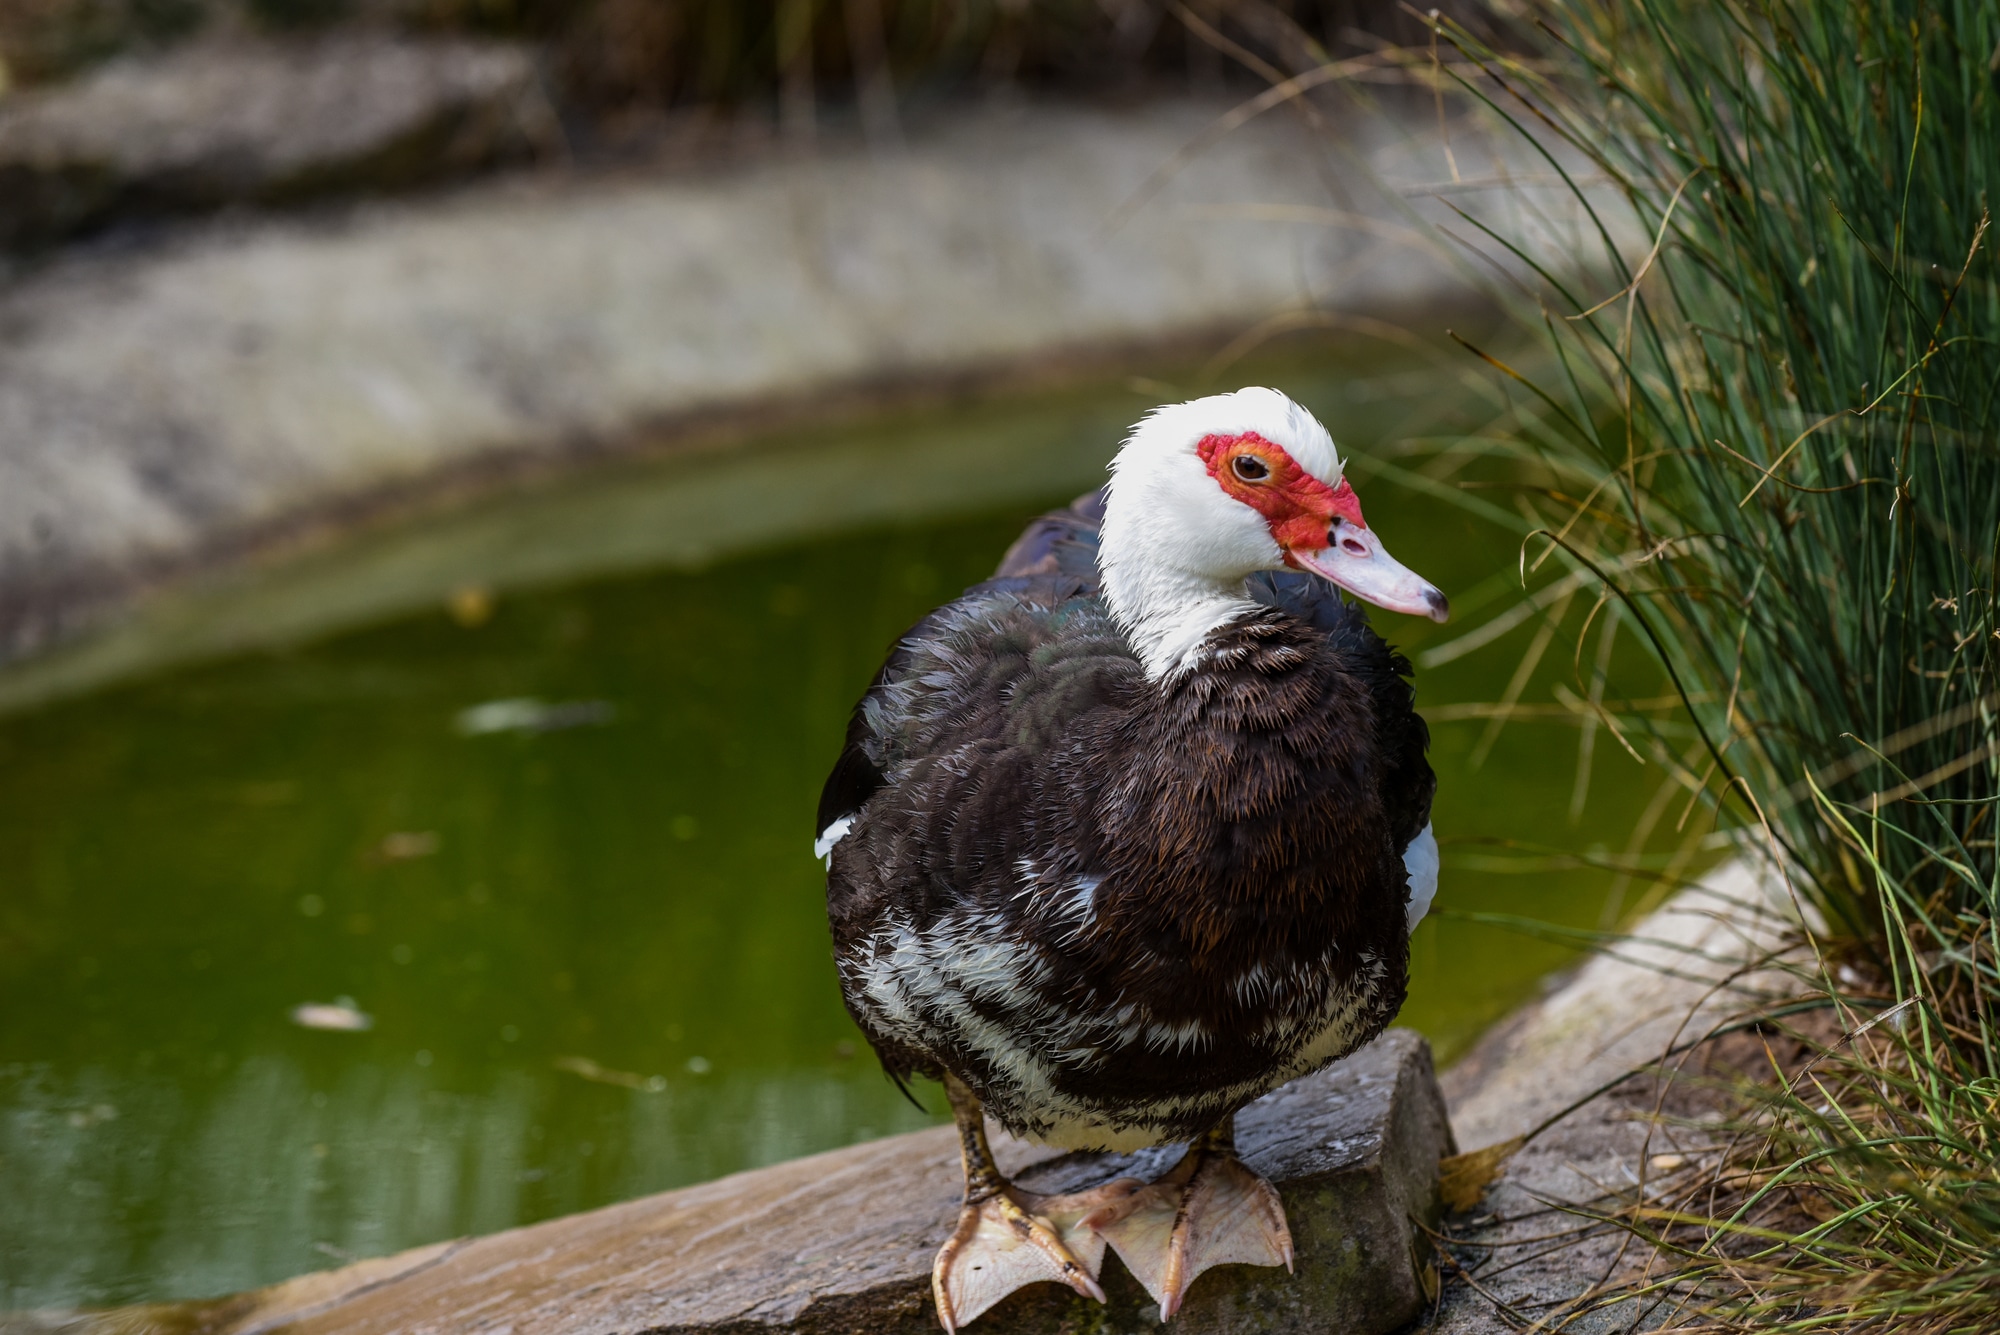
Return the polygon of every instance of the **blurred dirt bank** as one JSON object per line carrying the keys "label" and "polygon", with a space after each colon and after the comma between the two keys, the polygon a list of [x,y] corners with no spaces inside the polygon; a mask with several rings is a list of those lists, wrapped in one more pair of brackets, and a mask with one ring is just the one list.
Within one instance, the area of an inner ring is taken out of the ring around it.
{"label": "blurred dirt bank", "polygon": [[[1189,159],[1176,159],[1227,107],[1182,99],[1116,110],[1025,104],[942,116],[893,155],[838,148],[695,172],[538,172],[454,194],[303,217],[215,221],[142,245],[72,254],[20,276],[0,296],[0,654],[13,659],[66,638],[143,585],[258,548],[315,519],[335,518],[498,466],[617,449],[732,416],[817,415],[882,390],[1064,365],[1081,352],[1201,341],[1209,349],[1276,313],[1308,322],[1433,306],[1464,297],[1463,269],[1409,230],[1410,213],[1441,210],[1375,182],[1422,187],[1439,179],[1428,117],[1353,119],[1336,139],[1266,116]],[[1460,170],[1488,177],[1510,165],[1462,142]]]}
{"label": "blurred dirt bank", "polygon": [[[1204,95],[1187,91],[1201,63],[1156,30],[1119,56],[1093,26],[1074,50],[1120,91],[1083,100],[1051,73],[1053,56],[1016,55],[1042,82],[972,81],[950,96],[909,94],[871,117],[867,94],[828,106],[804,140],[778,114],[671,113],[679,85],[588,100],[550,62],[570,47],[356,24],[297,34],[218,20],[191,44],[136,47],[73,78],[0,96],[0,665],[43,654],[114,622],[147,591],[318,538],[378,515],[614,453],[683,447],[781,423],[820,422],[898,400],[1073,378],[1173,352],[1191,369],[1290,328],[1392,335],[1407,316],[1434,334],[1478,295],[1479,256],[1436,231],[1470,203],[1534,248],[1565,254],[1574,226],[1530,144],[1492,141],[1371,55],[1340,77],[1396,76],[1296,103],[1256,97],[1257,76],[1320,68],[1330,50],[1288,18]],[[835,45],[813,57],[858,78],[862,48]],[[1367,36],[1330,8],[1316,20],[1353,48]],[[611,152],[612,128],[651,125],[644,148]],[[1004,26],[965,33],[954,60],[1004,38]],[[1229,4],[1230,14],[1282,15],[1283,6]],[[1218,17],[1207,54],[1236,40]]]}

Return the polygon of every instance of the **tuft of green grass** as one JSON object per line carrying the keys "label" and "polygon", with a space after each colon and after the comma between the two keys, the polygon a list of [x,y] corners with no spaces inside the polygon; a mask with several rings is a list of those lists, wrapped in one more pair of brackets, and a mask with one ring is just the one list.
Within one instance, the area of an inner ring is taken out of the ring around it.
{"label": "tuft of green grass", "polygon": [[1641,1300],[1675,1315],[1662,1329],[1773,1331],[1891,1330],[1921,1335],[2000,1330],[2000,1106],[2000,1085],[1981,1068],[1941,1010],[1919,996],[1896,1004],[1807,974],[1800,982],[1833,1002],[1819,1025],[1765,1024],[1770,1043],[1788,1044],[1794,1056],[1757,1080],[1739,1078],[1729,1089],[1736,1112],[1723,1121],[1687,1125],[1685,1132],[1714,1140],[1715,1152],[1671,1190],[1634,1198],[1609,1218],[1652,1243],[1665,1264],[1593,1297],[1592,1305]]}
{"label": "tuft of green grass", "polygon": [[1535,140],[1587,213],[1599,248],[1578,271],[1558,272],[1469,211],[1465,220],[1534,275],[1524,302],[1555,370],[1524,375],[1486,353],[1524,403],[1513,419],[1521,505],[1536,524],[1523,567],[1554,561],[1596,590],[1600,644],[1628,634],[1653,652],[1699,733],[1690,745],[1637,716],[1615,720],[1787,880],[1807,921],[1797,989],[1826,1022],[1796,1038],[1803,1056],[1737,1082],[1738,1113],[1687,1193],[1637,1196],[1617,1218],[1656,1244],[1667,1265],[1592,1300],[1658,1299],[1655,1319],[1701,1329],[1993,1331],[2000,1319],[2000,862],[1994,849],[2000,790],[2000,279],[1989,212],[2000,183],[2000,8],[1967,0],[1553,0],[1515,15],[1523,58],[1444,22],[1460,90]]}
{"label": "tuft of green grass", "polygon": [[1660,653],[1704,733],[1699,775],[1780,843],[1816,906],[1855,935],[1880,935],[1885,896],[1941,937],[1961,935],[1960,913],[1992,918],[1994,796],[2000,789],[2000,619],[1993,600],[2000,538],[2000,271],[1989,243],[1989,189],[2000,182],[2000,85],[1988,64],[2000,37],[2000,12],[1985,4],[1624,1],[1559,5],[1539,21],[1557,49],[1554,63],[1511,60],[1454,33],[1478,64],[1465,87],[1539,140],[1568,148],[1548,162],[1573,180],[1580,158],[1624,198],[1637,229],[1593,209],[1609,281],[1593,285],[1540,268],[1539,316],[1560,371],[1528,391],[1523,458],[1543,468],[1532,497],[1549,543],[1598,572],[1623,621]]}

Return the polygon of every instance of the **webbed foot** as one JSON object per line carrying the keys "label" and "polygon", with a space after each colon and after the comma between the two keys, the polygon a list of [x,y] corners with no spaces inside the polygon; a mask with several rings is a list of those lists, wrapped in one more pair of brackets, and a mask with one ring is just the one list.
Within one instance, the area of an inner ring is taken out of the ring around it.
{"label": "webbed foot", "polygon": [[1276,1189],[1237,1158],[1231,1133],[1225,1126],[1196,1142],[1166,1176],[1081,1219],[1081,1227],[1101,1234],[1159,1305],[1162,1319],[1171,1319],[1180,1309],[1189,1285],[1204,1271],[1221,1264],[1283,1265],[1291,1271],[1294,1253],[1286,1217]]}
{"label": "webbed foot", "polygon": [[1104,1240],[1080,1223],[1085,1216],[1105,1207],[1109,1198],[1100,1191],[1069,1197],[1041,1197],[1009,1187],[983,1200],[962,1207],[955,1231],[938,1252],[933,1268],[933,1289],[939,1317],[947,1332],[971,1321],[1017,1289],[1036,1282],[1055,1281],[1102,1303],[1104,1294],[1096,1279],[1105,1248]]}
{"label": "webbed foot", "polygon": [[938,1317],[947,1332],[955,1332],[1020,1287],[1044,1281],[1061,1282],[1080,1294],[1103,1303],[1105,1296],[1096,1279],[1106,1242],[1082,1221],[1121,1202],[1142,1185],[1128,1178],[1073,1195],[1043,1196],[1016,1188],[999,1172],[986,1141],[982,1108],[975,1094],[955,1077],[946,1075],[945,1086],[959,1130],[966,1183],[966,1198],[953,1232],[938,1252],[933,1267],[933,1291]]}

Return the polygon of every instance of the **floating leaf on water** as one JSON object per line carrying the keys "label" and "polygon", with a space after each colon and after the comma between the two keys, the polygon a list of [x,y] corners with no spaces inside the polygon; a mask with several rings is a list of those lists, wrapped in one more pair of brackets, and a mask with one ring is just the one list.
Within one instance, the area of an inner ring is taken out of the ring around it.
{"label": "floating leaf on water", "polygon": [[446,609],[452,619],[463,628],[471,629],[482,625],[491,618],[495,607],[495,598],[492,590],[484,585],[468,584],[455,589],[447,596]]}
{"label": "floating leaf on water", "polygon": [[292,1022],[304,1028],[337,1032],[361,1032],[372,1028],[374,1018],[359,1010],[351,998],[342,997],[331,1003],[306,1002],[293,1008],[289,1014]]}
{"label": "floating leaf on water", "polygon": [[647,1077],[634,1073],[604,1067],[587,1058],[576,1056],[557,1057],[553,1064],[555,1068],[578,1076],[589,1081],[649,1092],[662,1092],[666,1087],[666,1081],[660,1076]]}
{"label": "floating leaf on water", "polygon": [[485,702],[462,710],[455,717],[455,727],[462,735],[475,736],[504,732],[532,730],[547,708],[540,700],[532,698],[510,698]]}
{"label": "floating leaf on water", "polygon": [[479,736],[510,732],[540,733],[610,722],[614,712],[610,703],[599,700],[572,701],[549,704],[530,696],[489,701],[466,708],[455,715],[454,726],[464,736]]}
{"label": "floating leaf on water", "polygon": [[436,832],[430,831],[415,832],[393,832],[385,836],[373,851],[376,857],[384,861],[404,861],[432,855],[438,851],[440,840]]}

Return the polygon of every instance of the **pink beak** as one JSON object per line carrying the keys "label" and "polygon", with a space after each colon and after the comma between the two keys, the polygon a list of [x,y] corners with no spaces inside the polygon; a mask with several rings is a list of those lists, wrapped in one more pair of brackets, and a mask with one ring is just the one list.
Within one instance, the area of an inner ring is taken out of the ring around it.
{"label": "pink beak", "polygon": [[1300,567],[1317,574],[1366,601],[1392,611],[1428,617],[1434,621],[1444,623],[1450,612],[1445,594],[1391,557],[1372,530],[1337,517],[1331,526],[1329,546],[1315,550],[1292,550],[1291,557]]}

